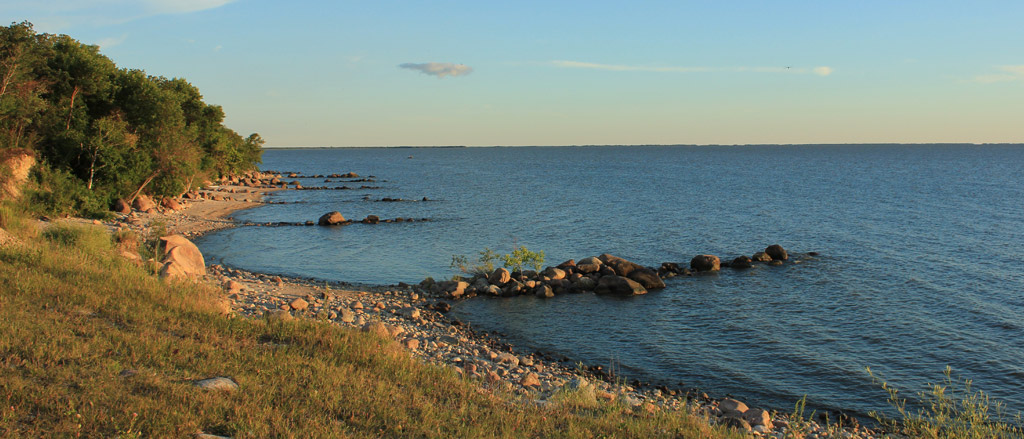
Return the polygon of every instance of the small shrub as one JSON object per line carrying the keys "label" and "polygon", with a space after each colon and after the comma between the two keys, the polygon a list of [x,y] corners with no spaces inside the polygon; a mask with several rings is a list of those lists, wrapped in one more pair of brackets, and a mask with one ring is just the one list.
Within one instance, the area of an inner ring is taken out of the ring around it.
{"label": "small shrub", "polygon": [[545,255],[543,251],[535,252],[529,250],[524,246],[518,246],[510,253],[499,257],[503,262],[505,267],[513,271],[522,271],[523,267],[532,267],[535,271],[540,271],[545,259]]}
{"label": "small shrub", "polygon": [[989,396],[983,392],[972,390],[972,380],[953,378],[951,369],[948,365],[944,372],[944,380],[938,384],[929,384],[927,391],[918,392],[915,400],[908,406],[907,400],[899,396],[899,391],[874,375],[868,367],[867,371],[873,381],[888,393],[888,402],[898,415],[897,419],[889,418],[877,412],[871,412],[870,416],[891,431],[917,438],[966,438],[970,439],[995,438],[1024,438],[1024,431],[1021,427],[1021,416],[1018,412],[1011,422],[1003,411],[1003,403],[990,401]]}
{"label": "small shrub", "polygon": [[457,268],[463,273],[475,275],[479,274],[488,275],[495,270],[494,262],[499,259],[499,255],[487,247],[483,250],[478,252],[478,256],[474,262],[470,263],[469,259],[464,255],[452,255],[451,268]]}

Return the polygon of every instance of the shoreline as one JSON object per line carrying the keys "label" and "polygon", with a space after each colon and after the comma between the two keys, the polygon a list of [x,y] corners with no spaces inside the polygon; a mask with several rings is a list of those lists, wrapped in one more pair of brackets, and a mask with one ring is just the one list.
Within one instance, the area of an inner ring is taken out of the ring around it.
{"label": "shoreline", "polygon": [[[497,386],[544,404],[553,396],[562,391],[581,391],[590,399],[629,404],[636,412],[683,411],[706,417],[711,423],[728,423],[759,436],[782,437],[789,431],[791,423],[802,422],[809,433],[820,434],[841,431],[848,437],[875,437],[878,433],[859,425],[855,420],[847,426],[822,425],[814,420],[791,419],[790,412],[751,408],[732,398],[715,399],[696,389],[682,390],[644,385],[635,387],[622,382],[622,378],[603,374],[600,367],[587,367],[569,360],[533,354],[517,353],[515,347],[498,335],[478,331],[445,315],[450,306],[436,297],[422,297],[410,285],[372,286],[287,277],[215,265],[209,265],[204,281],[219,285],[231,313],[248,318],[290,319],[295,317],[327,320],[340,326],[374,332],[394,340],[421,362],[453,368],[459,374],[478,381],[484,386]],[[169,234],[181,234],[191,239],[204,234],[241,225],[230,217],[234,212],[265,205],[264,197],[272,192],[291,188],[250,187],[225,183],[204,188],[196,199],[182,200],[183,208],[119,215],[112,229],[126,226],[145,236],[162,227]]]}

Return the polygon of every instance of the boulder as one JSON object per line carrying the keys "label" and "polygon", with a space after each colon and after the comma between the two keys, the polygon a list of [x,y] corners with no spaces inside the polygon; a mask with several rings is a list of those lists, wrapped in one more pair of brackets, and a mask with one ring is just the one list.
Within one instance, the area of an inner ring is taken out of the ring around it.
{"label": "boulder", "polygon": [[603,263],[598,257],[587,257],[589,258],[580,259],[582,260],[578,261],[576,265],[578,266],[583,264],[587,264],[600,265]]}
{"label": "boulder", "polygon": [[167,209],[175,211],[182,209],[181,204],[172,198],[165,198],[161,200],[161,206]]}
{"label": "boulder", "polygon": [[301,311],[305,310],[309,307],[309,303],[305,300],[301,298],[297,298],[288,303],[292,310]]}
{"label": "boulder", "polygon": [[496,285],[489,285],[488,287],[481,291],[479,292],[482,294],[486,294],[496,296],[500,296],[502,293],[502,288]]}
{"label": "boulder", "polygon": [[741,256],[734,258],[730,265],[732,268],[741,269],[752,268],[752,261],[750,257],[744,256]]}
{"label": "boulder", "polygon": [[511,274],[508,269],[502,268],[496,268],[487,279],[490,284],[495,285],[501,286],[505,284],[511,280]]}
{"label": "boulder", "polygon": [[603,263],[603,264],[611,267],[618,276],[628,276],[633,271],[644,268],[643,266],[613,255],[607,254],[603,254],[598,257]]}
{"label": "boulder", "polygon": [[753,426],[757,426],[759,425],[769,427],[773,426],[769,412],[763,409],[749,409],[743,413],[743,419]]}
{"label": "boulder", "polygon": [[231,392],[238,389],[238,384],[231,379],[226,377],[215,377],[194,381],[193,383],[195,386],[205,390]]}
{"label": "boulder", "polygon": [[600,264],[587,264],[581,263],[575,266],[575,272],[586,274],[593,273],[600,271]]}
{"label": "boulder", "polygon": [[365,224],[378,224],[380,220],[378,216],[376,215],[368,215],[362,222]]}
{"label": "boulder", "polygon": [[764,252],[757,252],[750,258],[754,261],[761,262],[771,262],[772,260],[771,256]]}
{"label": "boulder", "polygon": [[647,290],[640,284],[626,277],[616,275],[602,276],[594,290],[598,294],[633,295],[646,294]]}
{"label": "boulder", "polygon": [[569,271],[575,268],[576,264],[574,260],[570,259],[556,266],[558,268],[567,271]]}
{"label": "boulder", "polygon": [[441,289],[441,291],[454,298],[457,298],[463,296],[469,286],[468,282],[462,281],[445,281],[443,282],[439,282],[438,285]]}
{"label": "boulder", "polygon": [[748,406],[744,403],[735,399],[727,398],[719,402],[719,408],[722,412],[724,416],[729,416],[731,415],[740,416],[748,410]]}
{"label": "boulder", "polygon": [[205,261],[199,249],[190,241],[182,235],[168,235],[160,238],[160,246],[161,261],[164,265],[161,270],[161,277],[198,277],[206,274]]}
{"label": "boulder", "polygon": [[593,291],[596,287],[598,283],[593,278],[589,277],[581,277],[576,281],[574,285],[581,290],[586,291]]}
{"label": "boulder", "polygon": [[132,203],[133,208],[137,210],[145,212],[156,207],[152,200],[147,196],[143,194],[139,194]]}
{"label": "boulder", "polygon": [[627,277],[630,279],[635,281],[648,290],[665,288],[666,285],[659,275],[655,272],[647,268],[643,268],[632,271]]}
{"label": "boulder", "polygon": [[123,199],[118,198],[114,203],[112,211],[120,213],[125,214],[131,213],[131,206]]}
{"label": "boulder", "polygon": [[781,261],[788,259],[788,253],[780,244],[774,244],[767,247],[764,251],[772,260]]}
{"label": "boulder", "polygon": [[367,332],[375,334],[383,338],[391,338],[392,331],[390,327],[382,322],[374,321],[365,324],[361,329],[363,332]]}
{"label": "boulder", "polygon": [[345,223],[346,219],[342,215],[340,212],[334,211],[325,214],[318,219],[318,225],[323,226],[328,226],[340,224]]}
{"label": "boulder", "polygon": [[22,187],[28,179],[30,170],[35,163],[35,153],[25,149],[16,148],[14,149],[0,149],[0,200],[8,199],[12,200],[20,197]]}
{"label": "boulder", "polygon": [[534,289],[534,293],[536,297],[541,298],[551,298],[555,296],[553,290],[550,286],[545,284],[541,284]]}
{"label": "boulder", "polygon": [[711,255],[698,255],[693,258],[690,263],[691,269],[699,272],[716,271],[720,270],[720,260],[717,256]]}
{"label": "boulder", "polygon": [[566,272],[561,269],[553,267],[548,267],[539,274],[548,278],[554,280],[564,279],[566,276]]}
{"label": "boulder", "polygon": [[530,373],[525,374],[519,383],[524,387],[539,387],[541,384],[538,375],[532,372],[528,372]]}

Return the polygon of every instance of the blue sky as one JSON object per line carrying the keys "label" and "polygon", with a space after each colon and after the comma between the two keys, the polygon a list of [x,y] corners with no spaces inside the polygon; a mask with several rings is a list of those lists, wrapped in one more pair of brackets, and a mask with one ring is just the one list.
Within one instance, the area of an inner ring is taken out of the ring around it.
{"label": "blue sky", "polygon": [[227,125],[243,135],[258,131],[272,146],[675,144],[942,142],[1024,142],[1024,2],[1014,1],[699,1],[632,2],[582,1],[467,2],[195,0],[0,0],[0,15],[8,22],[30,20],[39,32],[64,33],[94,45],[121,67],[140,68],[154,75],[186,78],[202,91],[207,102],[225,107]]}

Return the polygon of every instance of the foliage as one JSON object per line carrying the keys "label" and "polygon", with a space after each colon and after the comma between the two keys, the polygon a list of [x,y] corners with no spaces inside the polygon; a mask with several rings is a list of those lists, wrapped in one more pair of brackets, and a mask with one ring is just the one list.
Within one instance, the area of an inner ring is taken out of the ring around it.
{"label": "foliage", "polygon": [[102,194],[91,191],[86,188],[85,183],[65,170],[53,169],[46,162],[33,167],[32,174],[33,187],[26,191],[29,207],[34,211],[43,215],[56,216],[66,216],[72,214],[77,214],[90,218],[102,219],[110,216],[109,207],[109,201]]}
{"label": "foliage", "polygon": [[468,274],[475,274],[488,275],[495,270],[494,263],[500,256],[488,247],[483,250],[479,251],[476,260],[471,263],[465,255],[452,255],[451,268],[457,268],[462,272]]}
{"label": "foliage", "polygon": [[[111,247],[91,241],[105,232],[99,227],[86,227],[77,232],[52,232],[23,246],[0,248],[0,335],[0,437],[192,437],[198,432],[241,438],[270,437],[499,437],[648,437],[739,438],[744,436],[712,426],[697,417],[666,411],[640,415],[624,403],[584,405],[572,401],[543,405],[464,377],[447,368],[418,362],[394,341],[329,323],[304,319],[277,321],[220,316],[215,306],[220,291],[211,285],[183,282],[169,285],[117,256]],[[193,387],[192,380],[228,375],[240,386],[231,394],[207,392]]]}
{"label": "foliage", "polygon": [[505,267],[513,271],[522,271],[523,267],[531,267],[538,272],[543,265],[545,256],[544,251],[534,252],[529,250],[524,246],[517,246],[511,253],[503,255],[499,258],[503,261]]}
{"label": "foliage", "polygon": [[901,398],[898,390],[880,379],[868,368],[867,372],[875,383],[888,393],[888,401],[899,417],[895,419],[887,417],[877,412],[869,414],[889,430],[916,438],[978,438],[1024,438],[1021,417],[1019,413],[1011,421],[1003,411],[1003,403],[990,401],[989,396],[983,392],[972,390],[972,380],[953,378],[951,368],[947,366],[944,372],[944,380],[938,384],[929,384],[927,391],[921,391],[916,394],[916,400],[909,404],[905,398]]}
{"label": "foliage", "polygon": [[[0,28],[0,149],[21,147],[36,151],[60,179],[75,178],[92,196],[88,197],[76,189],[71,195],[55,194],[44,196],[44,211],[50,214],[76,212],[94,208],[87,199],[103,202],[119,198],[128,198],[140,191],[160,196],[175,196],[192,188],[195,181],[252,170],[260,161],[263,141],[258,134],[243,137],[223,125],[224,113],[221,107],[204,103],[198,89],[184,79],[152,76],[141,70],[119,68],[95,46],[83,44],[66,35],[36,34],[31,23],[23,22]],[[76,187],[63,181],[61,187]],[[41,188],[53,192],[58,188]]]}

